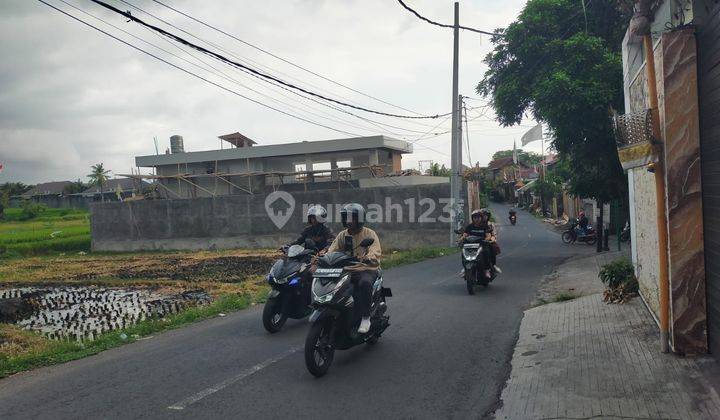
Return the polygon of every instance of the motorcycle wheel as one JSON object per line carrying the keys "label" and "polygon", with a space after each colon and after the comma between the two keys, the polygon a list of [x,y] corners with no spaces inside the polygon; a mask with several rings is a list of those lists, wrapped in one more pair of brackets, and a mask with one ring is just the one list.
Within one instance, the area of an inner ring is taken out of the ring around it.
{"label": "motorcycle wheel", "polygon": [[329,369],[334,357],[334,353],[335,349],[327,343],[329,339],[330,327],[328,323],[314,323],[310,329],[307,336],[304,349],[306,366],[309,372],[316,377],[321,377],[325,375]]}
{"label": "motorcycle wheel", "polygon": [[565,231],[564,233],[563,231],[561,238],[564,243],[569,244],[573,242],[574,242],[574,237],[573,233],[569,231]]}
{"label": "motorcycle wheel", "polygon": [[280,331],[284,325],[287,319],[286,315],[282,313],[282,301],[276,298],[271,298],[266,301],[264,308],[262,319],[264,328],[270,333],[275,333]]}
{"label": "motorcycle wheel", "polygon": [[473,269],[468,272],[466,270],[465,276],[467,291],[469,295],[474,295],[475,293],[474,287],[476,271],[477,270]]}

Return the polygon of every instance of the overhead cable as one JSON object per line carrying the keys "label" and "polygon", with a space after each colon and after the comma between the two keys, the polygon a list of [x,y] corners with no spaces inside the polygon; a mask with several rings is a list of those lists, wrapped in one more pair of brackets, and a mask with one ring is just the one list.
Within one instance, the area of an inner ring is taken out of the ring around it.
{"label": "overhead cable", "polygon": [[[417,17],[422,20],[433,25],[446,28],[453,28],[456,26],[454,25],[438,23],[423,16],[416,11],[410,7],[402,0],[397,0],[401,5]],[[502,37],[504,34],[497,32],[492,32],[486,31],[464,26],[458,25],[458,28],[469,31],[492,36],[498,36]]]}
{"label": "overhead cable", "polygon": [[418,112],[391,103],[371,95],[355,89],[340,82],[334,80],[277,55],[258,46],[242,39],[222,29],[208,23],[161,1],[157,0],[152,1],[196,22],[231,38],[241,43],[257,50],[294,67],[304,71],[317,77],[353,92],[387,105],[409,112],[420,115]]}
{"label": "overhead cable", "polygon": [[129,12],[122,11],[111,5],[99,0],[89,0],[94,3],[123,16],[128,19],[154,30],[159,33],[175,41],[192,48],[232,66],[244,69],[264,78],[279,83],[288,87],[333,103],[366,112],[391,117],[409,119],[435,119],[449,114],[450,113],[427,116],[414,116],[388,113],[354,105],[325,96],[295,85],[232,60],[222,55],[186,40],[179,36],[171,33],[134,16]]}
{"label": "overhead cable", "polygon": [[345,131],[310,120],[303,117],[292,114],[244,95],[238,92],[221,85],[202,76],[192,72],[160,57],[152,53],[134,45],[118,37],[59,8],[51,4],[44,0],[37,0],[41,3],[95,30],[100,32],[113,39],[154,58],[168,65],[184,72],[228,92],[264,107],[296,119],[340,133],[358,137],[362,137],[359,134]]}

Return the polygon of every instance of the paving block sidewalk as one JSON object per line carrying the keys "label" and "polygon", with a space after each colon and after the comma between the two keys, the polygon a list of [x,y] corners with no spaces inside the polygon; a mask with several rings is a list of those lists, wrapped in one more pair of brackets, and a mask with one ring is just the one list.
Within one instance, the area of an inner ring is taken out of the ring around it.
{"label": "paving block sidewalk", "polygon": [[[574,419],[597,418],[678,419],[720,419],[720,399],[716,391],[702,374],[703,367],[715,362],[708,358],[686,358],[671,354],[660,354],[657,325],[638,297],[623,305],[609,305],[602,302],[602,294],[592,294],[567,302],[547,304],[526,310],[519,333],[519,339],[513,355],[511,375],[501,396],[502,405],[495,413],[496,419]],[[598,281],[596,267],[591,267],[585,275],[593,281]]]}

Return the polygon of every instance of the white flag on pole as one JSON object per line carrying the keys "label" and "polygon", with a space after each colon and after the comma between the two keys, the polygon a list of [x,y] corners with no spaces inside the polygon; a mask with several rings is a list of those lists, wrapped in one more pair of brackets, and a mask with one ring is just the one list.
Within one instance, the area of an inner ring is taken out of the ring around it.
{"label": "white flag on pole", "polygon": [[522,136],[521,141],[522,146],[524,146],[531,142],[535,141],[542,140],[542,127],[539,122],[537,125],[529,130]]}

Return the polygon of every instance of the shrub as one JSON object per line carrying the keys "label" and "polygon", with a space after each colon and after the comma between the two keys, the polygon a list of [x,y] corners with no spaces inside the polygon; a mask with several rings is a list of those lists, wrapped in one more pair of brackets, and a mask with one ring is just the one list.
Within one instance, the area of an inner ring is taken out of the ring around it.
{"label": "shrub", "polygon": [[634,274],[634,268],[631,262],[625,258],[621,258],[605,265],[601,269],[598,276],[607,287],[607,289],[604,294],[604,301],[611,303],[624,303],[637,294],[639,287],[638,282]]}
{"label": "shrub", "polygon": [[27,220],[34,219],[47,210],[47,205],[35,203],[29,200],[25,200],[22,204],[22,209],[20,219],[23,220]]}
{"label": "shrub", "polygon": [[634,275],[634,268],[631,262],[625,258],[621,258],[603,266],[598,275],[602,282],[612,289],[629,282],[637,282]]}

